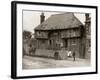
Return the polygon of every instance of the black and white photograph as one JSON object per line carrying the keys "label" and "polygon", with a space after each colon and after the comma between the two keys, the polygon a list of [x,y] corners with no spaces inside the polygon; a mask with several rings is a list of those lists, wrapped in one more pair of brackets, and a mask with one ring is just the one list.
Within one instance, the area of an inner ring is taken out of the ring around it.
{"label": "black and white photograph", "polygon": [[28,69],[51,68],[74,67],[78,67],[91,66],[91,14],[89,13],[84,13],[66,12],[55,12],[37,11],[33,11],[23,10],[23,61],[22,63],[23,69]]}
{"label": "black and white photograph", "polygon": [[12,78],[16,79],[17,78],[29,78],[55,76],[80,75],[83,74],[96,74],[97,72],[97,8],[96,6],[80,5],[70,5],[60,4],[44,3],[24,2],[20,2],[14,1],[16,2],[12,2],[12,72]]}

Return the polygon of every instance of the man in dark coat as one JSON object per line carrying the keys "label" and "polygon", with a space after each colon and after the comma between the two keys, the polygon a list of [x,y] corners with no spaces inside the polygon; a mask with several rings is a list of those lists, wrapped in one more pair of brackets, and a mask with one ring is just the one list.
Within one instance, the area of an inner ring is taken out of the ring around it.
{"label": "man in dark coat", "polygon": [[75,52],[74,50],[72,57],[73,55],[73,61],[75,61]]}

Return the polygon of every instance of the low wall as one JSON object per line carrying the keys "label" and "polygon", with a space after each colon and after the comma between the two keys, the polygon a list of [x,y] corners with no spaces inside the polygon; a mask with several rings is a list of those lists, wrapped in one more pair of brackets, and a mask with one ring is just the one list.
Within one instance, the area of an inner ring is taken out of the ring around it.
{"label": "low wall", "polygon": [[66,50],[56,50],[58,51],[51,50],[47,50],[43,49],[45,50],[41,49],[36,49],[35,55],[40,56],[47,57],[51,57],[55,58],[55,52],[58,52],[60,59],[67,59],[67,55]]}

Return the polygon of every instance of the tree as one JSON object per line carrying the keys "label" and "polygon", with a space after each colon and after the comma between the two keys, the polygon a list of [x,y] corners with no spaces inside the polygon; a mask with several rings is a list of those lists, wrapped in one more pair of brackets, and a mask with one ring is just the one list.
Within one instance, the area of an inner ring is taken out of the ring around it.
{"label": "tree", "polygon": [[24,30],[23,33],[23,39],[31,39],[32,35],[30,34],[33,34],[29,31]]}

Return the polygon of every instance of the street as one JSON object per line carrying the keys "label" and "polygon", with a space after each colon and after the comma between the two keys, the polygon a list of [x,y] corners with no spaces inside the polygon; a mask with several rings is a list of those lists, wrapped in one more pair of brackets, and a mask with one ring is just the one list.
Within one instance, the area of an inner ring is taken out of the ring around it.
{"label": "street", "polygon": [[73,58],[69,58],[66,60],[60,60],[50,59],[46,58],[38,57],[24,56],[23,59],[22,63],[23,65],[23,69],[36,69],[49,68],[56,68],[69,67],[85,67],[83,66],[87,67],[85,66],[90,66],[90,60],[86,59],[82,59],[76,58],[76,61],[73,61]]}

